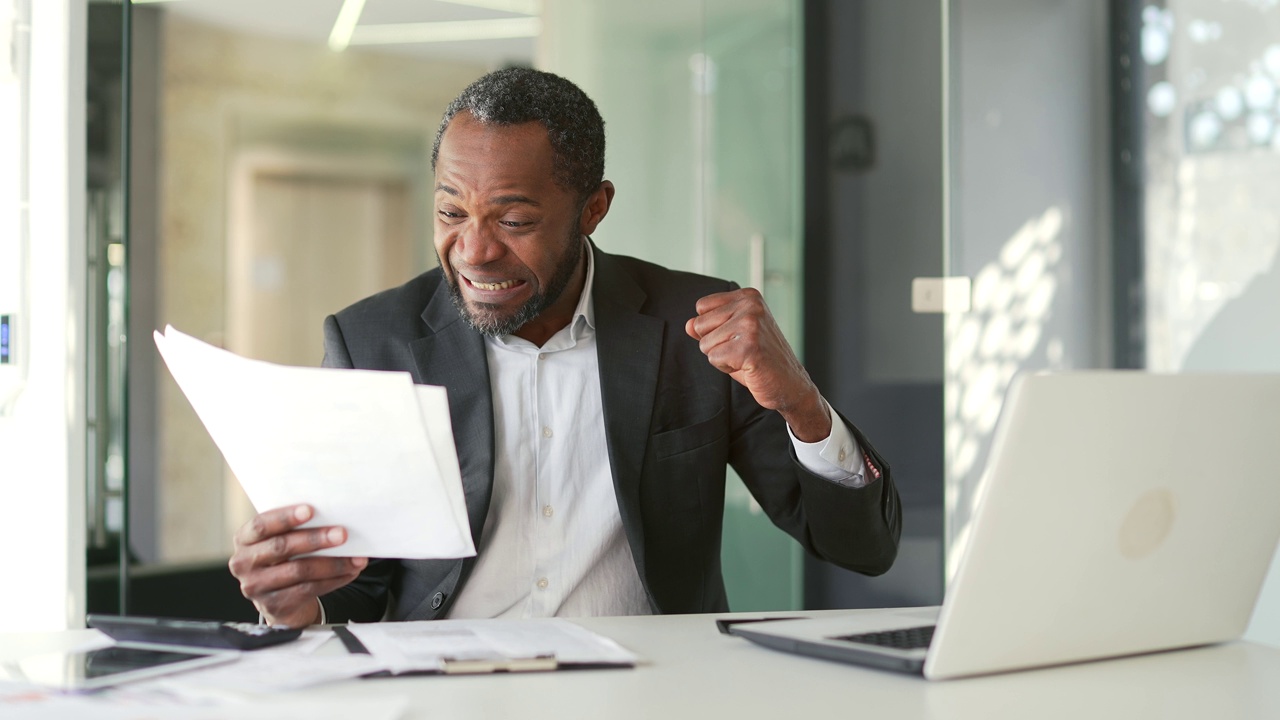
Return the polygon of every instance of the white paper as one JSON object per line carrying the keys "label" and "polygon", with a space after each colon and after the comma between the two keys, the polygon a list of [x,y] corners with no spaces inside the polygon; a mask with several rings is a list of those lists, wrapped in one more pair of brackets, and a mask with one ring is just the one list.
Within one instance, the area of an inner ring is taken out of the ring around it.
{"label": "white paper", "polygon": [[553,657],[561,664],[635,665],[637,657],[613,641],[563,619],[552,618],[521,620],[448,620],[386,623],[352,624],[347,626],[372,655],[396,673],[418,670],[441,670],[446,659],[467,660],[493,660]]}
{"label": "white paper", "polygon": [[353,678],[386,669],[386,663],[367,655],[341,655],[265,654],[259,651],[244,654],[235,662],[163,677],[146,682],[149,687],[165,689],[178,696],[189,697],[217,697],[220,692],[264,694],[298,689]]}
{"label": "white paper", "polygon": [[316,515],[305,526],[341,525],[349,532],[346,544],[316,553],[321,555],[418,559],[462,558],[474,554],[444,388],[416,386],[408,373],[284,366],[247,359],[198,341],[170,327],[154,341],[169,368],[258,512],[300,502],[313,506]]}
{"label": "white paper", "polygon": [[184,699],[218,698],[226,694],[247,693],[262,694],[298,689],[356,677],[386,669],[386,664],[368,655],[349,654],[343,649],[334,653],[321,653],[320,648],[327,643],[339,643],[331,628],[307,628],[299,638],[289,642],[242,653],[236,662],[157,678],[141,684],[145,689],[161,689]]}

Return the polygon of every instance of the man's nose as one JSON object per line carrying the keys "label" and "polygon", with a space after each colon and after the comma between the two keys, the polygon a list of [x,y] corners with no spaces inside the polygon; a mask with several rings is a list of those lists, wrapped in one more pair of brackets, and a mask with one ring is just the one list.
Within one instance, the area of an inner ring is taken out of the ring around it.
{"label": "man's nose", "polygon": [[505,247],[493,231],[482,223],[476,222],[469,222],[460,232],[456,244],[455,253],[462,262],[469,266],[475,267],[482,266],[501,258],[505,251]]}

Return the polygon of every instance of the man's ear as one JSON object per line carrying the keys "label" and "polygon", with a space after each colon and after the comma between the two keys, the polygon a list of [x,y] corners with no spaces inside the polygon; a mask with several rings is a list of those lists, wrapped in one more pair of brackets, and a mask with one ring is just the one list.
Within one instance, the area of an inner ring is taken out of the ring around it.
{"label": "man's ear", "polygon": [[615,193],[615,187],[610,181],[604,180],[595,191],[589,195],[584,205],[580,218],[579,232],[583,235],[591,235],[599,224],[607,214]]}

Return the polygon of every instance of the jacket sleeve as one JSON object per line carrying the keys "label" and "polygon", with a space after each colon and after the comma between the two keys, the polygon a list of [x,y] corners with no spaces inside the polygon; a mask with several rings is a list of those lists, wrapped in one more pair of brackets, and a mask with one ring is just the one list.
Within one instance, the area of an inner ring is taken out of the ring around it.
{"label": "jacket sleeve", "polygon": [[770,520],[793,537],[815,557],[866,575],[884,574],[895,561],[901,532],[901,506],[890,468],[861,431],[841,415],[861,448],[880,470],[880,477],[861,487],[849,487],[810,473],[798,460],[780,414],[760,407],[746,389],[734,382],[732,392],[733,422],[729,460]]}

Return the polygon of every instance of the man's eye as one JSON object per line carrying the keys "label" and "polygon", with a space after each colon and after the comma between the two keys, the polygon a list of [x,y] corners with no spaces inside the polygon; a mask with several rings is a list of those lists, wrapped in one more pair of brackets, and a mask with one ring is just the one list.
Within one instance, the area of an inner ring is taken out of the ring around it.
{"label": "man's eye", "polygon": [[438,210],[438,215],[444,218],[449,219],[457,219],[462,217],[462,214],[446,210]]}
{"label": "man's eye", "polygon": [[504,226],[510,228],[518,228],[526,226],[530,223],[527,222],[511,220],[503,220],[499,222]]}

